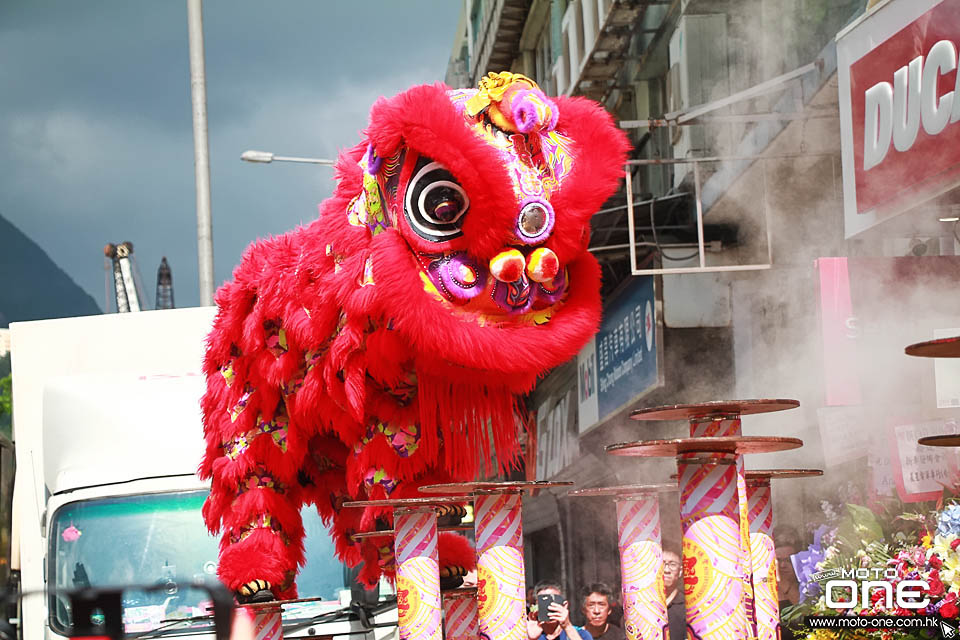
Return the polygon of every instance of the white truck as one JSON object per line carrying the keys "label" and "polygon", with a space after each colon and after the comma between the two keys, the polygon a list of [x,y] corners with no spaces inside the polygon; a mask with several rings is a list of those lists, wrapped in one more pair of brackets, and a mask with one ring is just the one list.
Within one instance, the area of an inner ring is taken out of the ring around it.
{"label": "white truck", "polygon": [[[208,489],[195,475],[204,448],[199,403],[204,387],[201,365],[204,342],[214,316],[214,308],[192,308],[17,323],[11,324],[14,434],[17,464],[14,495],[12,567],[19,572],[22,598],[19,625],[22,640],[53,639],[69,635],[72,622],[69,600],[52,592],[89,586],[169,584],[160,592],[124,591],[123,620],[127,634],[148,637],[212,634],[209,620],[194,620],[206,613],[205,592],[174,585],[216,575],[218,541],[206,531],[200,511]],[[308,561],[297,579],[301,597],[312,601],[284,606],[285,637],[361,636],[373,640],[395,634],[396,608],[392,594],[372,595],[351,587],[353,574],[334,557],[332,542],[313,508],[303,509]]]}

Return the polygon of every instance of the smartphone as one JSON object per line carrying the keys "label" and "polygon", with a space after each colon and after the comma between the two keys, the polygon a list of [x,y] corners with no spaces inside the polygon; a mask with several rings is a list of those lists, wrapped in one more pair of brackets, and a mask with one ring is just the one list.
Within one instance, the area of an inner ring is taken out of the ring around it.
{"label": "smartphone", "polygon": [[549,606],[552,603],[563,604],[564,600],[563,596],[555,594],[541,594],[537,596],[537,618],[539,622],[550,622],[549,613],[550,613]]}

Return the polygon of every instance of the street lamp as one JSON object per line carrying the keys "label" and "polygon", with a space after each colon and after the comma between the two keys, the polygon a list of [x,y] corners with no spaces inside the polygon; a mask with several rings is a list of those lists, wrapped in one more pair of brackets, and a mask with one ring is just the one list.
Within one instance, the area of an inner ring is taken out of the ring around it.
{"label": "street lamp", "polygon": [[305,163],[332,166],[336,165],[334,160],[318,158],[311,158],[278,156],[271,152],[254,150],[247,150],[241,154],[241,160],[254,163],[270,163],[275,161],[284,162]]}

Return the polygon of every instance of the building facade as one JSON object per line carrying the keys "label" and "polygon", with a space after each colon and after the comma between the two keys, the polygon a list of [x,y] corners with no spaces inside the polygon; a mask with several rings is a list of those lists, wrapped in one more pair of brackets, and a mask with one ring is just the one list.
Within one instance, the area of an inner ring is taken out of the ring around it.
{"label": "building facade", "polygon": [[[903,347],[960,328],[960,300],[951,293],[960,274],[958,162],[935,152],[960,134],[960,98],[951,98],[957,72],[956,42],[960,39],[960,2],[953,0],[659,0],[466,0],[446,79],[451,86],[473,86],[488,71],[513,70],[535,79],[548,94],[583,95],[602,102],[633,141],[628,184],[593,219],[591,247],[604,269],[605,326],[585,352],[544,379],[529,399],[537,427],[526,476],[573,481],[580,487],[667,481],[676,468],[672,460],[608,457],[603,448],[610,443],[687,435],[683,423],[639,423],[629,418],[631,408],[738,398],[796,398],[800,409],[744,419],[744,434],[798,436],[806,446],[793,452],[747,459],[747,468],[823,468],[820,479],[786,481],[774,487],[775,519],[804,535],[824,517],[824,503],[871,502],[890,495],[913,501],[930,489],[923,478],[955,463],[952,453],[916,451],[914,435],[955,430],[960,402],[960,370],[904,356]],[[571,594],[593,581],[619,584],[613,502],[570,498],[556,490],[524,503],[528,582],[559,578]],[[681,537],[676,495],[661,499],[664,546],[678,551]],[[926,102],[902,96],[919,82],[923,78]]]}

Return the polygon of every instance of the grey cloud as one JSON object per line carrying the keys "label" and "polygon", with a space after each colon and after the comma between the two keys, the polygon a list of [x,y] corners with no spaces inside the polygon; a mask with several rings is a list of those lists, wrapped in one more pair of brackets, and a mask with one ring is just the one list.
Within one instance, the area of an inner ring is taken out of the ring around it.
{"label": "grey cloud", "polygon": [[[197,304],[196,230],[185,2],[8,2],[0,5],[0,55],[20,62],[0,69],[0,149],[0,212],[40,244],[81,286],[103,304],[104,288],[100,251],[105,242],[133,241],[150,300],[159,257],[167,255],[173,269],[178,307]],[[260,147],[288,155],[334,156],[337,150],[357,143],[371,104],[380,95],[390,95],[414,83],[441,80],[459,10],[458,2],[294,2],[264,3],[209,0],[204,5],[211,152],[216,280],[226,280],[245,246],[258,237],[281,233],[315,217],[317,204],[332,191],[331,169],[290,165],[252,166],[238,161],[242,150]]]}

